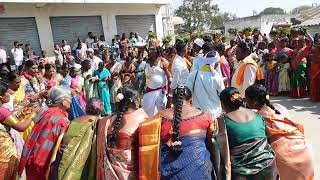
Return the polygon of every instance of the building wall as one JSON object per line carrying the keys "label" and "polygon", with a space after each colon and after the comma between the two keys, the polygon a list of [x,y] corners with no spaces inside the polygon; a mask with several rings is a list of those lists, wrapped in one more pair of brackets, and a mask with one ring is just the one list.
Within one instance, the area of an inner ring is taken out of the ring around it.
{"label": "building wall", "polygon": [[308,30],[308,34],[309,33],[313,36],[318,33],[319,35],[320,33],[320,25],[316,25],[312,26],[304,27]]}
{"label": "building wall", "polygon": [[[120,3],[124,4],[129,4],[127,3],[134,4],[170,4],[171,2],[171,0],[23,0],[24,3],[88,3],[99,3],[118,4]],[[13,2],[17,3],[18,2],[23,2],[20,0],[1,0],[1,2]]]}
{"label": "building wall", "polygon": [[158,38],[162,40],[163,33],[162,15],[160,11],[160,5],[150,4],[106,4],[46,4],[40,8],[36,8],[34,4],[28,3],[5,3],[5,13],[0,15],[0,17],[35,17],[38,29],[39,36],[42,49],[47,51],[48,53],[52,53],[53,45],[53,40],[50,19],[51,16],[101,16],[104,33],[106,40],[109,41],[118,33],[117,31],[115,15],[146,15],[150,14],[155,15],[156,19],[156,30]]}
{"label": "building wall", "polygon": [[255,27],[259,28],[262,33],[270,34],[269,33],[274,23],[283,23],[288,22],[289,24],[291,16],[289,15],[258,15],[256,16],[252,16],[226,21],[224,25],[225,27],[225,33],[228,34],[228,29],[235,28],[238,30],[242,30],[247,27],[250,27],[255,28]]}

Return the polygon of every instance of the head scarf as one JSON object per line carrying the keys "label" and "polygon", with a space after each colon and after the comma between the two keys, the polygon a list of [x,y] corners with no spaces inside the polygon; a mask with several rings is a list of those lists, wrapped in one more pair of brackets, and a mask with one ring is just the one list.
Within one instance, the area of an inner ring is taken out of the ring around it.
{"label": "head scarf", "polygon": [[200,59],[200,62],[199,67],[201,67],[205,65],[209,65],[212,72],[214,72],[216,63],[218,63],[220,59],[219,53],[215,52],[215,56],[213,57],[207,57],[207,55],[206,55]]}
{"label": "head scarf", "polygon": [[71,92],[69,88],[62,86],[55,86],[57,87],[53,87],[49,92],[48,99],[48,106],[53,107],[55,107],[59,105],[59,103],[61,103],[63,99],[71,99]]}

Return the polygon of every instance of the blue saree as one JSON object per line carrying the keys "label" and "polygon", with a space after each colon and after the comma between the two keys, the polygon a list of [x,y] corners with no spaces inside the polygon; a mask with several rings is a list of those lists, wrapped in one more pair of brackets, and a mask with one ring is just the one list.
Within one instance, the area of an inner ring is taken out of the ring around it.
{"label": "blue saree", "polygon": [[108,69],[104,68],[102,72],[101,72],[98,70],[97,69],[94,73],[94,76],[98,76],[99,80],[100,80],[98,83],[98,87],[99,95],[100,99],[103,104],[104,110],[104,114],[110,114],[111,116],[112,111],[111,109],[110,96],[108,84],[107,85],[106,79],[111,75]]}

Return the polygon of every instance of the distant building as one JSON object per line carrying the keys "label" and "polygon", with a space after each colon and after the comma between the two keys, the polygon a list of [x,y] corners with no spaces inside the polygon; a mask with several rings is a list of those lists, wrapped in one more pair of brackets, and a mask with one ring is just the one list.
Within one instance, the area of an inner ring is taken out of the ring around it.
{"label": "distant building", "polygon": [[242,31],[243,29],[248,27],[255,28],[259,28],[261,33],[264,34],[269,34],[273,26],[277,24],[291,24],[290,18],[294,17],[291,15],[254,15],[256,16],[252,16],[240,18],[229,20],[224,23],[225,33],[227,36],[229,28],[230,29],[237,29],[238,31]]}
{"label": "distant building", "polygon": [[47,50],[51,55],[54,43],[60,43],[63,39],[68,41],[70,45],[74,44],[79,36],[84,42],[88,32],[92,32],[97,36],[104,35],[108,43],[116,35],[125,33],[129,36],[129,32],[138,32],[142,38],[146,38],[148,31],[152,31],[156,32],[159,39],[163,38],[165,29],[163,25],[163,21],[161,7],[170,4],[172,0],[40,0],[23,0],[2,0],[0,4],[0,43],[6,47],[7,51],[11,49],[15,40],[19,41],[23,43],[28,43],[32,44],[33,50],[39,53],[40,50]]}
{"label": "distant building", "polygon": [[316,33],[320,33],[320,5],[314,5],[312,8],[302,11],[293,19],[294,25],[294,27],[302,27],[307,29],[310,34],[315,35]]}

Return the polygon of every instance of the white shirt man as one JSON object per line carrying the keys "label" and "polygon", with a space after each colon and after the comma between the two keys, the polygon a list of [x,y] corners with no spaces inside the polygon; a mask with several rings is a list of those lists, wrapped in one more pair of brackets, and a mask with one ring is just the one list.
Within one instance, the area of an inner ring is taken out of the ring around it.
{"label": "white shirt man", "polygon": [[189,73],[189,71],[187,65],[185,61],[181,56],[177,55],[176,56],[173,61],[172,70],[173,73],[171,74],[173,75],[172,82],[170,86],[171,91],[172,90],[176,89],[179,85],[184,85],[188,77]]}
{"label": "white shirt man", "polygon": [[91,47],[92,47],[92,43],[94,43],[94,39],[89,37],[87,39],[86,37],[85,43],[88,48]]}
{"label": "white shirt man", "polygon": [[16,66],[18,67],[22,65],[24,56],[23,54],[23,50],[20,47],[21,43],[20,45],[19,42],[15,42],[15,44],[14,42],[15,46],[12,50],[11,48],[11,52],[13,56],[15,63]]}
{"label": "white shirt man", "polygon": [[7,55],[5,50],[4,49],[0,47],[0,64],[7,63]]}
{"label": "white shirt man", "polygon": [[245,63],[247,60],[252,59],[251,55],[250,55],[244,59],[245,60],[240,61],[236,68],[235,72],[232,78],[231,85],[233,87],[237,88],[239,91],[242,97],[245,97],[245,90],[250,86],[254,84],[256,80],[257,67],[252,64],[247,64],[243,75],[243,80],[242,84],[238,85],[237,81],[237,77],[241,68]]}
{"label": "white shirt man", "polygon": [[214,119],[219,117],[222,112],[221,102],[219,97],[220,93],[224,90],[225,86],[224,85],[223,78],[214,68],[219,61],[219,55],[217,54],[213,57],[208,58],[206,57],[201,58],[202,62],[201,61],[200,67],[198,71],[194,71],[189,74],[188,79],[186,85],[192,92],[192,106],[197,108],[201,108],[205,112],[211,115]]}

